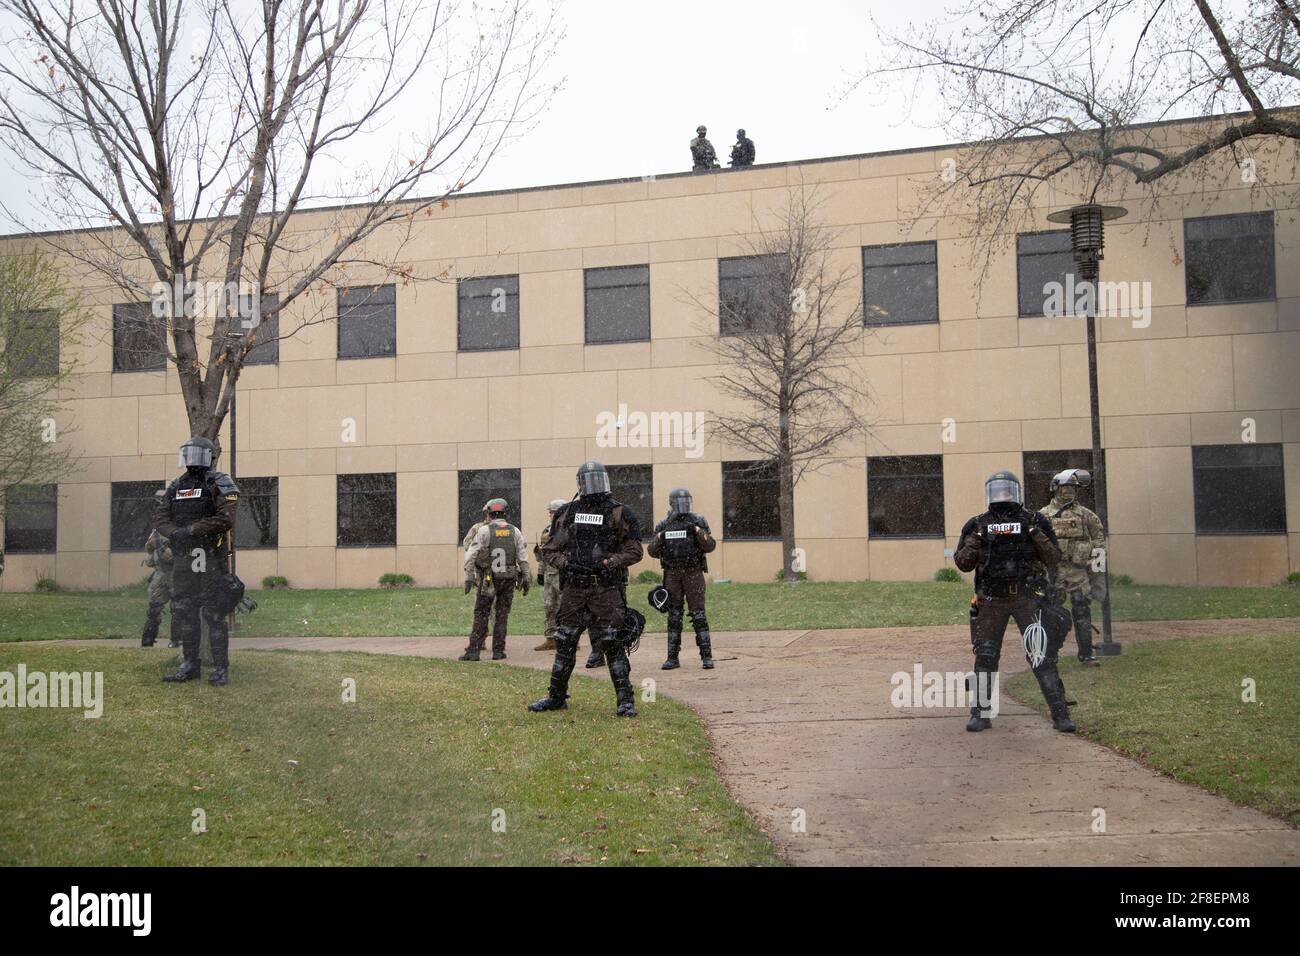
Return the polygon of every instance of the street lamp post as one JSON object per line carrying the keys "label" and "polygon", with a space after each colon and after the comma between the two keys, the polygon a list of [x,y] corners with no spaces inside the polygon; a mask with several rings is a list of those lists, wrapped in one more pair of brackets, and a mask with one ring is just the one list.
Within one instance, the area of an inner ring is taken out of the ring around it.
{"label": "street lamp post", "polygon": [[[1104,223],[1127,215],[1124,207],[1086,203],[1048,214],[1049,222],[1070,224],[1072,252],[1079,278],[1092,286],[1091,302],[1086,309],[1086,326],[1092,445],[1093,482],[1097,512],[1108,539],[1111,533],[1108,512],[1105,466],[1102,451],[1097,365],[1096,322],[1100,261],[1103,257],[1104,237]],[[1115,656],[1121,654],[1122,646],[1113,640],[1108,569],[1110,557],[1105,554],[1101,568],[1104,590],[1102,602],[1102,641],[1096,652],[1102,656]]]}

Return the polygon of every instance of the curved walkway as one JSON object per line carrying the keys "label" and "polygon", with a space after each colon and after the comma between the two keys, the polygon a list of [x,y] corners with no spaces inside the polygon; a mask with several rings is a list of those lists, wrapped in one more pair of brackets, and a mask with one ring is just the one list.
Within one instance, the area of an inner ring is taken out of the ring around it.
{"label": "curved walkway", "polygon": [[[801,864],[928,864],[1203,865],[1300,864],[1300,831],[1274,818],[1172,780],[1086,739],[1054,732],[1047,720],[1023,706],[1006,701],[991,733],[964,733],[965,709],[896,709],[890,701],[892,675],[921,663],[925,671],[961,671],[970,667],[968,635],[963,626],[905,628],[713,633],[718,667],[701,671],[690,634],[685,636],[681,670],[660,672],[661,635],[648,635],[633,661],[633,681],[654,677],[658,691],[690,704],[705,719],[725,781],[793,862]],[[241,638],[234,648],[348,651],[451,658],[463,650],[463,637]],[[1300,619],[1119,623],[1114,634],[1120,642],[1300,628]],[[531,651],[538,637],[511,636],[509,663],[549,669],[551,654]],[[1009,671],[1025,666],[1009,635],[1003,660]],[[1105,809],[1105,833],[1092,832],[1096,807]]]}

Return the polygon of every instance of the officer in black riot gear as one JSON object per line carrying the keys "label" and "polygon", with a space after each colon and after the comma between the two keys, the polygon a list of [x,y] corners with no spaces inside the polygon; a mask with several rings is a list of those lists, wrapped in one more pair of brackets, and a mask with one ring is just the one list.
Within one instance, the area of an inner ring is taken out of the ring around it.
{"label": "officer in black riot gear", "polygon": [[976,698],[966,730],[974,732],[990,728],[988,696],[999,665],[1002,642],[1008,620],[1013,617],[1026,640],[1027,656],[1058,731],[1074,732],[1063,687],[1057,669],[1057,655],[1071,624],[1069,616],[1047,599],[1048,573],[1060,560],[1060,550],[1048,517],[1024,508],[1020,481],[1008,471],[994,473],[986,482],[987,511],[969,520],[962,529],[954,562],[961,571],[975,571],[976,600],[972,610],[972,640],[975,659]]}
{"label": "officer in black riot gear", "polygon": [[618,716],[636,716],[627,649],[623,637],[629,610],[626,605],[627,568],[642,558],[640,531],[636,514],[611,496],[608,472],[599,461],[585,461],[577,472],[578,496],[556,512],[542,553],[545,561],[561,572],[561,591],[555,636],[556,648],[548,696],[529,705],[531,712],[565,709],[568,684],[575,663],[579,635],[583,626],[589,627],[591,641],[603,652],[616,693]]}
{"label": "officer in black riot gear", "polygon": [[231,609],[227,566],[230,540],[234,530],[240,491],[230,476],[214,468],[218,452],[214,442],[204,437],[193,437],[181,447],[177,462],[186,472],[172,482],[156,504],[153,523],[158,533],[167,539],[174,556],[171,585],[172,637],[182,645],[184,660],[178,670],[162,679],[171,682],[185,682],[200,677],[200,614],[208,625],[214,666],[208,682],[218,686],[228,683],[228,629],[226,615]]}
{"label": "officer in black riot gear", "polygon": [[669,514],[655,526],[653,538],[648,549],[650,556],[659,559],[663,568],[664,586],[667,592],[667,657],[661,668],[666,670],[679,668],[684,602],[689,609],[703,668],[711,670],[714,666],[709,628],[705,608],[705,573],[708,569],[706,555],[717,547],[705,518],[693,512],[693,498],[687,488],[675,488],[669,494]]}

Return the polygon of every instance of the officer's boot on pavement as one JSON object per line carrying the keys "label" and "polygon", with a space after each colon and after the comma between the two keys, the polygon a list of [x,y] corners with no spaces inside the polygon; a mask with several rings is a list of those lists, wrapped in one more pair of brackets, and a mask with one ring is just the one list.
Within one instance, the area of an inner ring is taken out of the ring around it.
{"label": "officer's boot on pavement", "polygon": [[156,605],[151,603],[148,607],[146,622],[142,632],[141,647],[151,647],[155,646],[161,622],[162,610],[162,605]]}
{"label": "officer's boot on pavement", "polygon": [[540,651],[555,650],[556,645],[553,639],[549,637],[546,637],[541,644],[534,648],[535,651]]}
{"label": "officer's boot on pavement", "polygon": [[1057,662],[1055,658],[1047,658],[1034,672],[1045,700],[1049,706],[1054,729],[1060,732],[1071,733],[1076,732],[1076,727],[1070,718],[1068,705],[1066,701],[1064,688],[1057,672]]}
{"label": "officer's boot on pavement", "polygon": [[683,621],[682,608],[670,606],[668,611],[667,630],[667,656],[665,662],[661,665],[661,669],[666,670],[676,669],[680,667],[679,655],[681,646],[681,633]]}
{"label": "officer's boot on pavement", "polygon": [[692,623],[696,633],[696,641],[700,655],[703,669],[714,669],[714,663],[711,646],[711,637],[705,612],[692,612]]}
{"label": "officer's boot on pavement", "polygon": [[974,703],[970,710],[971,716],[966,726],[967,732],[978,732],[992,728],[991,718],[983,715],[991,709],[990,690],[993,686],[991,673],[986,671],[976,671],[967,681],[974,679]]}

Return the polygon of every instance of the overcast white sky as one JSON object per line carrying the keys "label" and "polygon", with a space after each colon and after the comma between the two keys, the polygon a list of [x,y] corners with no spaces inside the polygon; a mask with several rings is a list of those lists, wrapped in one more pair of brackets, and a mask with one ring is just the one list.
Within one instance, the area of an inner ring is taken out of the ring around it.
{"label": "overcast white sky", "polygon": [[[689,142],[697,125],[704,124],[724,166],[739,126],[756,142],[758,163],[803,159],[944,143],[931,115],[912,115],[906,103],[863,89],[844,99],[843,92],[882,46],[868,18],[869,11],[885,28],[905,30],[907,21],[922,22],[943,14],[945,0],[914,0],[905,6],[883,0],[804,0],[798,4],[739,0],[564,0],[560,14],[567,35],[551,64],[550,82],[563,78],[563,86],[526,136],[509,144],[469,190],[478,191],[668,173],[690,169]],[[12,171],[0,180],[0,203],[18,216],[0,215],[0,233],[66,227],[52,218],[40,184]],[[382,129],[349,146],[351,154],[332,157],[336,167],[354,171],[389,152],[385,141],[418,132],[421,117],[387,113]],[[430,196],[447,184],[431,179],[419,193]],[[316,182],[337,181],[323,160]]]}
{"label": "overcast white sky", "polygon": [[861,91],[842,101],[839,95],[880,44],[868,19],[868,10],[883,26],[897,28],[941,14],[945,4],[939,0],[868,0],[804,0],[795,4],[733,0],[660,0],[654,3],[632,3],[625,0],[566,0],[562,10],[568,34],[555,63],[567,82],[535,129],[497,162],[474,186],[476,191],[690,170],[689,142],[697,125],[704,124],[724,166],[737,128],[743,127],[755,142],[760,163],[920,146],[943,141],[930,116],[909,116],[907,106]]}

